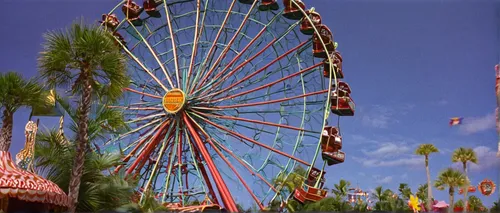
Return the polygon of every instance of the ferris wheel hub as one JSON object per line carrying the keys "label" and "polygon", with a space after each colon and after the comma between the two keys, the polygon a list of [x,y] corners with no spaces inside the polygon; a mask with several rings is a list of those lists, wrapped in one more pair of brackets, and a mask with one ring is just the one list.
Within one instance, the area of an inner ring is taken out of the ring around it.
{"label": "ferris wheel hub", "polygon": [[171,114],[175,114],[181,110],[184,106],[186,101],[186,97],[184,92],[182,90],[178,89],[172,89],[165,94],[162,101],[163,108],[169,113]]}

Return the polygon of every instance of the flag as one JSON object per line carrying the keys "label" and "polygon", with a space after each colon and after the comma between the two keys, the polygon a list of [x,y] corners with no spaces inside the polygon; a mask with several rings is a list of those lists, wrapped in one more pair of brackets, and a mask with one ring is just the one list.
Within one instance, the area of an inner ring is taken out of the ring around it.
{"label": "flag", "polygon": [[58,102],[56,100],[56,95],[54,90],[49,90],[51,91],[46,92],[46,105],[44,106],[34,106],[32,109],[32,116],[62,116],[63,112],[60,107]]}
{"label": "flag", "polygon": [[453,117],[455,118],[451,118],[449,123],[451,127],[452,126],[463,124],[462,123],[463,118],[461,117]]}

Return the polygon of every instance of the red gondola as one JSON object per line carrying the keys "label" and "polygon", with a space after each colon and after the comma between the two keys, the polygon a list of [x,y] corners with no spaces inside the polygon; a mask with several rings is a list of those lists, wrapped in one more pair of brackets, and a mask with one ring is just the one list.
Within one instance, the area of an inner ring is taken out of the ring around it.
{"label": "red gondola", "polygon": [[[318,26],[319,35],[316,33],[313,34],[313,53],[314,57],[323,58],[327,58],[329,54],[330,55],[333,54],[335,50],[335,46],[332,33],[329,28],[325,25],[322,24]],[[321,41],[322,39],[323,41],[326,46],[326,51]]]}
{"label": "red gondola", "polygon": [[323,152],[330,152],[342,149],[342,137],[340,136],[338,128],[333,126],[326,126],[323,131],[321,141],[321,148]]}
{"label": "red gondola", "polygon": [[327,161],[328,166],[329,165],[333,165],[343,163],[345,160],[345,154],[343,151],[339,150],[331,152],[322,152],[322,156],[323,160]]}
{"label": "red gondola", "polygon": [[142,13],[144,9],[139,6],[138,4],[133,1],[127,1],[122,7],[122,11],[129,21],[131,21],[134,26],[140,26],[142,25],[142,21],[139,17],[141,13]]}
{"label": "red gondola", "polygon": [[[327,191],[322,189],[322,188],[324,184],[324,176],[325,172],[321,173],[321,172],[320,170],[313,167],[310,172],[307,179],[302,185],[302,186],[294,190],[293,198],[298,201],[298,202],[303,203],[307,201],[315,202],[319,201],[327,196]],[[319,188],[315,188],[314,186],[319,177],[320,181],[320,183]],[[321,174],[321,177],[320,177],[319,176]]]}
{"label": "red gondola", "polygon": [[114,14],[109,15],[107,14],[103,14],[102,16],[102,20],[98,22],[100,22],[101,23],[109,29],[111,29],[113,31],[115,30],[119,23],[119,21],[116,15]]}
{"label": "red gondola", "polygon": [[320,14],[312,9],[307,11],[306,10],[306,15],[311,19],[312,23],[305,17],[302,19],[300,29],[301,32],[306,35],[313,35],[314,33],[314,28],[313,26],[319,27],[320,24],[321,26],[321,18]]}
{"label": "red gondola", "polygon": [[303,14],[301,10],[305,10],[306,8],[305,4],[300,0],[283,0],[285,7],[283,14],[284,17],[288,19],[297,20],[298,20],[302,19],[304,15]]}
{"label": "red gondola", "polygon": [[153,0],[144,0],[143,5],[143,7],[146,12],[150,17],[159,18],[161,17],[161,15],[157,8],[161,3],[161,1]]}
{"label": "red gondola", "polygon": [[279,9],[279,6],[276,0],[261,0],[261,3],[258,8],[260,11],[277,10]]}
{"label": "red gondola", "polygon": [[340,116],[353,116],[355,111],[355,104],[350,95],[351,91],[349,86],[346,82],[339,81],[337,90],[332,93],[332,97],[331,98],[332,104],[331,109],[332,113],[336,114]]}
{"label": "red gondola", "polygon": [[333,66],[330,66],[329,60],[327,59],[324,60],[324,77],[329,78],[330,72],[334,71],[335,72],[335,76],[337,79],[341,79],[345,77],[344,76],[342,69],[342,57],[340,53],[339,52],[335,52],[332,57],[333,62]]}

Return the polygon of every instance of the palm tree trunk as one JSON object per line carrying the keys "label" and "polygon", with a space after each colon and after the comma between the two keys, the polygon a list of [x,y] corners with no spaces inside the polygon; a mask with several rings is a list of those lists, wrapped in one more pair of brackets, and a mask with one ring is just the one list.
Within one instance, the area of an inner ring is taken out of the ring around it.
{"label": "palm tree trunk", "polygon": [[453,187],[449,187],[449,194],[450,202],[448,210],[449,213],[453,213],[454,203],[454,189]]}
{"label": "palm tree trunk", "polygon": [[0,131],[0,151],[9,151],[12,139],[13,119],[13,114],[9,111],[6,109],[4,109],[3,116],[4,116],[2,122],[2,128]]}
{"label": "palm tree trunk", "polygon": [[463,167],[466,179],[466,182],[464,192],[464,207],[463,211],[464,213],[467,212],[468,201],[467,197],[468,197],[469,178],[468,179],[467,169],[467,165],[466,163],[468,162],[463,162]]}
{"label": "palm tree trunk", "polygon": [[[83,76],[83,92],[79,109],[78,133],[77,138],[76,154],[72,169],[68,195],[70,198],[70,205],[69,212],[74,213],[76,209],[81,181],[81,178],[83,174],[83,167],[86,153],[88,145],[88,118],[90,110],[91,100],[91,94],[92,90],[89,76]],[[82,74],[85,75],[87,70],[83,70]]]}
{"label": "palm tree trunk", "polygon": [[429,164],[429,159],[428,155],[425,155],[425,164],[426,168],[427,184],[428,184],[427,191],[427,203],[426,207],[429,212],[431,209],[432,189],[430,173]]}

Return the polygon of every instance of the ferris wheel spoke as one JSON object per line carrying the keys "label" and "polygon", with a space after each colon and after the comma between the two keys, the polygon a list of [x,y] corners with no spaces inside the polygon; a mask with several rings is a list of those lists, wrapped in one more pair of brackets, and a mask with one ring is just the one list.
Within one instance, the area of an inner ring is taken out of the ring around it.
{"label": "ferris wheel spoke", "polygon": [[[150,52],[150,53],[158,64],[160,68],[163,72],[167,79],[172,89],[174,86],[166,68],[160,60],[157,53],[156,52],[151,46],[148,41],[144,38],[137,28],[129,21],[131,20],[126,20],[129,22],[129,26],[130,26],[136,31],[140,38],[140,42],[141,40],[146,47],[147,47]],[[171,40],[173,41],[173,34]],[[175,48],[174,50],[174,55],[175,53]]]}
{"label": "ferris wheel spoke", "polygon": [[202,115],[206,117],[210,117],[214,118],[232,120],[239,121],[243,121],[253,123],[261,124],[270,126],[279,127],[290,129],[298,131],[302,131],[316,133],[321,133],[315,131],[303,129],[304,128],[299,128],[292,126],[280,124],[276,124],[276,123],[262,121],[249,119],[237,117],[222,115],[208,114],[196,111],[197,114]]}
{"label": "ferris wheel spoke", "polygon": [[309,40],[305,41],[301,43],[295,47],[289,50],[283,54],[279,56],[275,59],[260,69],[255,71],[251,74],[246,76],[240,80],[228,86],[224,89],[222,89],[209,95],[209,97],[213,97],[223,93],[241,83],[253,77],[261,72],[265,70],[272,65],[278,61],[282,59],[288,55],[294,52],[305,45],[311,42],[310,38]]}
{"label": "ferris wheel spoke", "polygon": [[[205,95],[209,89],[213,88],[219,85],[226,80],[232,76],[239,70],[246,65],[259,56],[263,53],[270,47],[272,46],[277,39],[273,39],[270,43],[267,44],[264,48],[244,62],[239,65],[226,75],[220,79],[214,79],[213,78],[212,83],[207,84],[206,87],[203,87],[193,93],[199,93],[197,92],[202,91],[201,96]],[[214,84],[213,81],[216,81]],[[213,86],[212,84],[213,82]]]}
{"label": "ferris wheel spoke", "polygon": [[[203,26],[203,22],[200,27],[199,22],[201,6],[201,0],[197,0],[196,19],[195,25],[195,29],[193,41],[194,45],[193,45],[191,57],[189,65],[188,73],[186,81],[186,91],[189,91],[188,83],[189,83],[190,76],[192,72],[196,57],[199,40],[200,33],[202,30],[203,29],[199,29]],[[206,14],[206,9],[204,13]]]}
{"label": "ferris wheel spoke", "polygon": [[108,106],[108,108],[117,108],[127,110],[138,110],[151,111],[151,110],[155,111],[159,111],[163,110],[163,108],[153,107],[133,107],[117,106]]}
{"label": "ferris wheel spoke", "polygon": [[149,97],[157,99],[161,99],[162,97],[155,95],[143,92],[138,91],[130,88],[125,88],[124,90],[138,94]]}
{"label": "ferris wheel spoke", "polygon": [[175,70],[176,75],[177,85],[179,88],[181,87],[180,82],[179,67],[177,55],[177,50],[174,33],[173,31],[172,24],[171,20],[170,13],[166,0],[163,0],[163,3],[166,15],[168,27],[170,33],[171,39],[170,38],[173,51],[174,60]]}
{"label": "ferris wheel spoke", "polygon": [[224,106],[218,106],[215,108],[222,109],[228,109],[244,107],[255,106],[261,105],[265,105],[269,104],[282,102],[294,99],[301,98],[313,95],[316,95],[329,92],[327,91],[329,90],[321,90],[319,91],[308,93],[301,95],[285,98],[274,100],[260,102],[248,103],[243,104],[239,104]]}
{"label": "ferris wheel spoke", "polygon": [[218,155],[228,166],[237,177],[242,184],[257,204],[261,210],[264,210],[264,207],[260,201],[255,195],[250,188],[246,182],[241,176],[239,173],[218,148],[213,142],[212,140],[204,130],[196,123],[195,123],[200,131],[204,134],[207,138],[206,142],[209,143]]}
{"label": "ferris wheel spoke", "polygon": [[302,70],[298,72],[294,73],[282,78],[264,85],[254,88],[253,89],[241,92],[240,93],[210,101],[211,103],[215,103],[221,101],[230,99],[244,95],[260,90],[266,88],[270,87],[278,83],[282,82],[286,80],[302,74],[313,70],[318,67],[323,65],[323,62],[317,64]]}
{"label": "ferris wheel spoke", "polygon": [[141,69],[145,72],[153,79],[154,79],[157,84],[163,88],[165,92],[169,91],[165,85],[141,62],[140,61],[122,42],[115,38],[122,48],[126,53],[136,64],[140,66]]}
{"label": "ferris wheel spoke", "polygon": [[225,206],[229,211],[234,212],[238,211],[234,201],[231,195],[220,174],[212,160],[212,159],[201,139],[200,135],[198,133],[191,124],[193,119],[188,117],[188,115],[184,113],[183,116],[184,123],[186,124],[188,130],[194,139],[196,143],[198,148],[202,155],[212,175]]}
{"label": "ferris wheel spoke", "polygon": [[204,171],[204,167],[199,167],[199,163],[196,159],[197,154],[195,156],[196,151],[193,147],[193,143],[190,138],[187,131],[183,132],[185,133],[186,142],[188,145],[191,156],[192,161],[197,173],[198,178],[199,180],[204,182],[206,184],[201,184],[202,189],[205,193],[206,192],[205,185],[209,190],[209,192],[214,202],[218,204],[218,201],[216,196],[215,196],[213,188],[208,177]]}
{"label": "ferris wheel spoke", "polygon": [[265,144],[259,142],[248,137],[230,130],[207,119],[195,113],[191,113],[201,119],[205,122],[223,131],[228,133],[234,137],[236,138],[243,139],[247,141],[252,143],[269,150],[286,157],[294,160],[304,165],[309,166],[310,166],[310,164],[301,159],[298,158],[282,151],[275,149]]}
{"label": "ferris wheel spoke", "polygon": [[[206,87],[208,87],[211,89],[202,88],[206,91],[201,94],[204,95],[211,90],[212,90],[218,86],[227,79],[233,75],[237,71],[243,66],[239,66],[232,72],[231,72],[225,76],[221,82],[218,78],[214,78],[211,80],[212,82],[217,81],[213,86],[212,83],[206,84]],[[282,34],[278,36],[273,35],[275,38],[271,41],[267,44],[274,47],[276,45],[288,35],[292,30],[294,28],[301,22],[299,21],[296,22],[292,24],[291,24],[289,28]],[[274,21],[280,17],[281,12],[276,14],[275,15],[270,21],[268,25],[264,25],[266,30],[270,29],[268,27],[274,23],[277,23]],[[245,65],[264,53],[264,50],[262,50],[254,56],[249,59],[245,59],[244,63]],[[262,57],[266,59],[267,56]],[[275,56],[279,57],[279,54]]]}
{"label": "ferris wheel spoke", "polygon": [[208,78],[212,73],[217,65],[221,62],[222,59],[226,54],[238,35],[240,35],[240,33],[243,27],[246,23],[251,13],[258,2],[259,1],[254,1],[244,18],[241,23],[239,27],[227,45],[227,46],[221,53],[213,64],[209,70],[200,81],[199,85],[203,85],[203,84]]}
{"label": "ferris wheel spoke", "polygon": [[145,163],[147,158],[145,157],[151,155],[151,151],[152,152],[154,147],[160,142],[162,137],[163,137],[167,134],[168,130],[166,129],[170,129],[169,126],[171,127],[172,121],[168,120],[161,125],[155,135],[154,135],[146,146],[144,146],[144,149],[135,161],[131,165],[126,172],[127,175],[133,172],[141,161]]}
{"label": "ferris wheel spoke", "polygon": [[147,191],[149,186],[152,184],[152,181],[158,172],[159,169],[157,169],[160,164],[162,158],[169,144],[171,144],[169,139],[164,139],[157,159],[151,173],[145,188],[144,187],[144,191]]}
{"label": "ferris wheel spoke", "polygon": [[[193,153],[195,154],[193,158],[195,158],[194,162],[198,165],[201,164],[201,166],[198,166],[200,172],[201,172],[204,182],[205,182],[211,196],[212,196],[213,202],[215,202],[217,204],[221,204],[218,199],[216,195],[215,196],[215,191],[210,180],[207,172],[205,168],[205,167],[199,160],[197,160],[202,158],[198,150],[195,148],[193,147],[195,146],[194,137],[191,135],[188,136],[188,131],[186,131],[186,137],[188,138],[189,142],[190,147]],[[192,137],[192,141],[191,139]]]}
{"label": "ferris wheel spoke", "polygon": [[227,22],[228,21],[236,1],[232,1],[231,5],[230,5],[225,17],[215,38],[205,58],[200,66],[199,71],[195,79],[197,79],[199,73],[202,77],[204,73],[205,75],[205,68],[207,64],[208,59],[211,59],[212,57],[213,52],[216,45],[223,30],[224,29]]}
{"label": "ferris wheel spoke", "polygon": [[240,158],[236,156],[233,152],[221,143],[216,140],[212,137],[197,123],[195,123],[202,132],[205,137],[209,140],[216,144],[217,144],[217,146],[224,150],[224,151],[230,155],[240,163],[243,167],[247,169],[250,174],[256,176],[268,185],[272,190],[276,191],[276,190],[273,185],[268,182],[264,177],[257,172],[255,172],[255,169],[250,168],[250,166],[244,161]]}

